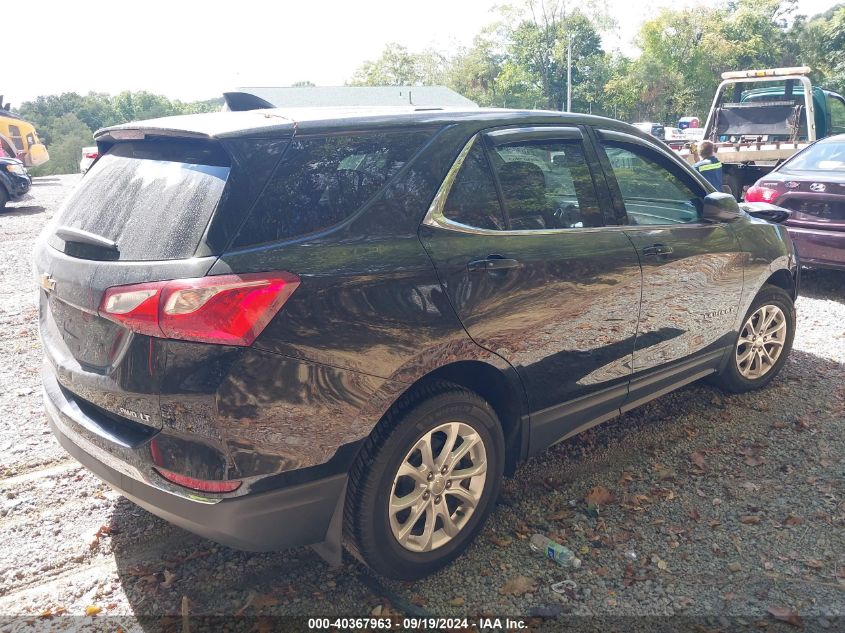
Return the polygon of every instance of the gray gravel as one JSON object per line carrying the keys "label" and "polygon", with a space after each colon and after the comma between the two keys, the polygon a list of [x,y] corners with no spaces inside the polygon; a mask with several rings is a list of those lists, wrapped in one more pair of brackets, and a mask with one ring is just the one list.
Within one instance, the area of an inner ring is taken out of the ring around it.
{"label": "gray gravel", "polygon": [[[140,616],[145,630],[176,625],[184,604],[191,614],[296,615],[367,615],[373,612],[448,615],[679,615],[706,618],[712,630],[733,630],[741,623],[787,629],[768,610],[795,611],[809,630],[840,628],[845,605],[845,273],[805,271],[794,350],[780,378],[762,392],[732,397],[699,383],[662,398],[541,454],[506,482],[502,503],[470,551],[445,571],[418,583],[367,580],[365,571],[353,560],[332,571],[307,548],[264,555],[230,550],[173,527],[120,497],[71,460],[48,432],[40,400],[40,355],[30,255],[34,238],[79,177],[65,176],[36,179],[33,202],[13,204],[0,217],[0,556],[0,615],[27,616],[37,626],[55,625],[62,619],[37,616],[100,610],[97,620],[109,614],[111,628],[137,629]],[[535,530],[550,535],[578,552],[584,563],[579,570],[564,569],[531,553],[526,540]],[[594,508],[584,499],[596,486],[607,490],[613,499]],[[561,595],[551,590],[553,582],[571,579],[576,587]]]}

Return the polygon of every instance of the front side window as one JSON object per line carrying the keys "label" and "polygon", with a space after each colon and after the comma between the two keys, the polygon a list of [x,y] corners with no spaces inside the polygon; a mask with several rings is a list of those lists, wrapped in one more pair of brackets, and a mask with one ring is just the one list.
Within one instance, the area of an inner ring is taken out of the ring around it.
{"label": "front side window", "polygon": [[294,138],[249,218],[236,239],[234,246],[245,246],[282,240],[307,235],[333,226],[350,217],[386,185],[431,136],[431,132],[389,132],[387,133]]}
{"label": "front side window", "polygon": [[828,96],[827,99],[831,120],[831,134],[838,134],[845,133],[845,103],[839,98]]}
{"label": "front side window", "polygon": [[476,139],[471,150],[466,156],[444,206],[443,213],[446,218],[463,225],[481,229],[500,230],[505,228],[504,221],[492,174],[481,143]]}
{"label": "front side window", "polygon": [[675,167],[670,165],[658,153],[638,145],[624,143],[604,142],[604,149],[619,187],[629,222],[633,225],[660,225],[696,222],[699,218],[700,195],[676,173]]}
{"label": "front side window", "polygon": [[513,230],[533,230],[592,227],[601,226],[603,222],[592,179],[581,142],[574,140],[526,140],[497,146],[491,150],[491,159],[497,174],[501,188],[503,201]]}

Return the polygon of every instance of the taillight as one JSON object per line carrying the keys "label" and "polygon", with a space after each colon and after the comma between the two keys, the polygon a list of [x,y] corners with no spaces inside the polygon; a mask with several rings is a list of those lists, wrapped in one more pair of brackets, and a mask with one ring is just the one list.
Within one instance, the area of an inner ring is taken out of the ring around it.
{"label": "taillight", "polygon": [[89,159],[95,159],[98,157],[98,153],[85,153],[84,156],[84,158]]}
{"label": "taillight", "polygon": [[772,203],[779,197],[780,193],[778,190],[768,187],[755,184],[746,190],[744,198],[745,202],[763,202]]}
{"label": "taillight", "polygon": [[157,337],[222,344],[248,346],[254,341],[299,285],[300,281],[296,275],[286,272],[214,276],[111,287],[103,295],[99,310],[100,316],[114,321],[135,332]]}
{"label": "taillight", "polygon": [[236,491],[241,485],[243,481],[237,480],[203,480],[176,473],[156,466],[154,470],[164,478],[169,481],[178,485],[197,491],[211,493],[226,493]]}

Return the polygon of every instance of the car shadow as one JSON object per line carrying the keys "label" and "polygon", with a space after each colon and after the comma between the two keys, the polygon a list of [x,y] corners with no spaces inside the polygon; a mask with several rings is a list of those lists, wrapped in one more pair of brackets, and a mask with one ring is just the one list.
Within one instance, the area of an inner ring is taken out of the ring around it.
{"label": "car shadow", "polygon": [[8,206],[0,213],[4,216],[24,216],[33,215],[45,212],[45,207],[38,205],[28,205],[26,206]]}
{"label": "car shadow", "polygon": [[[490,525],[451,569],[413,584],[372,578],[359,563],[346,554],[342,567],[331,568],[307,547],[278,552],[252,553],[227,548],[178,528],[120,497],[112,512],[108,547],[115,561],[120,583],[132,613],[145,631],[183,631],[183,612],[191,615],[190,631],[227,627],[233,630],[261,629],[255,617],[368,615],[374,604],[384,604],[405,613],[413,613],[420,595],[437,594],[437,586],[458,574],[475,574],[489,566]],[[762,394],[769,393],[781,408],[760,414],[789,420],[799,414],[789,406],[802,400],[788,395],[812,390],[816,410],[839,410],[842,394],[834,389],[816,389],[819,376],[836,377],[845,373],[843,364],[799,350],[793,350],[780,376],[764,390],[742,395],[728,394],[707,383],[698,382],[656,400],[557,445],[534,458],[534,465],[520,468],[505,490],[524,491],[533,498],[532,507],[552,507],[560,500],[557,489],[537,485],[538,472],[560,473],[565,468],[577,488],[579,479],[615,470],[620,464],[601,450],[605,448],[636,463],[639,444],[652,445],[656,436],[665,438],[664,449],[668,452],[676,439],[680,443],[690,428],[678,419],[701,419],[701,424],[718,426],[726,444],[743,435],[746,410],[761,410]],[[510,492],[497,509],[491,521],[510,524],[522,515],[520,493]],[[549,607],[540,594],[536,596],[537,610]],[[293,620],[278,620],[277,625],[294,625]]]}
{"label": "car shadow", "polygon": [[842,290],[845,286],[845,271],[829,269],[804,269],[801,273],[799,295],[814,299],[831,300],[839,302],[845,302],[845,295]]}

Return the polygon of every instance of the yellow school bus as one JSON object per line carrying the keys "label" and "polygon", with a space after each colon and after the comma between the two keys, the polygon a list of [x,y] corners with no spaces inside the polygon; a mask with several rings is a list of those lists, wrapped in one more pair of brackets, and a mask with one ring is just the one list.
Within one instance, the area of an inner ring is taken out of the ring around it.
{"label": "yellow school bus", "polygon": [[0,137],[4,137],[0,144],[0,148],[3,148],[4,153],[8,153],[9,144],[14,150],[17,158],[21,160],[27,167],[33,167],[49,161],[49,155],[45,145],[39,139],[33,125],[25,121],[18,116],[5,109],[0,108]]}

